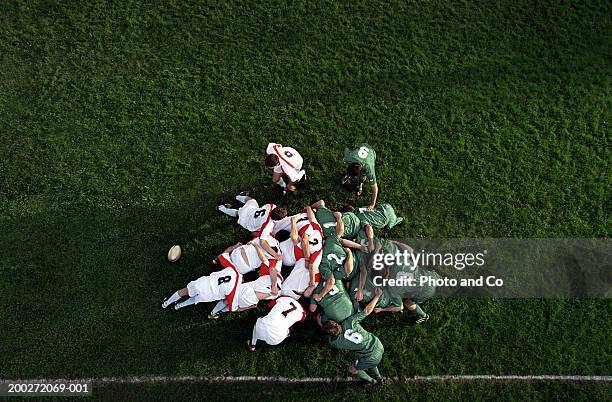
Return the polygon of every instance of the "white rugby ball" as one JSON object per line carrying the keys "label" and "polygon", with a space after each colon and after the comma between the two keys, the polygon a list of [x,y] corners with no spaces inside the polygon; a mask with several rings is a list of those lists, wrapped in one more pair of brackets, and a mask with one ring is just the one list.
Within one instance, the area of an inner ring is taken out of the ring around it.
{"label": "white rugby ball", "polygon": [[180,258],[181,254],[181,247],[178,245],[174,245],[169,249],[167,257],[170,262],[175,262]]}

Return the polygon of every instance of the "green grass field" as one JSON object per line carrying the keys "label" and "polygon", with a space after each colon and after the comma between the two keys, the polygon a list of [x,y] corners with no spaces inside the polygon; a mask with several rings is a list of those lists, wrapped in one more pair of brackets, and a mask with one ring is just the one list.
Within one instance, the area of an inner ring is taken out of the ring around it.
{"label": "green grass field", "polygon": [[[306,203],[323,197],[334,207],[367,201],[338,190],[343,147],[366,141],[377,149],[380,200],[391,203],[406,220],[389,237],[609,237],[611,233],[610,127],[612,99],[612,6],[606,1],[563,2],[504,1],[438,2],[214,2],[170,1],[90,2],[2,1],[0,16],[0,378],[87,377],[141,375],[225,375],[344,376],[349,355],[331,350],[309,322],[282,345],[249,354],[243,346],[261,309],[207,321],[208,305],[176,312],[159,308],[163,296],[211,270],[208,261],[231,243],[249,238],[247,233],[213,208],[246,188],[260,200],[281,202],[296,213]],[[612,374],[612,301],[603,300],[432,300],[424,306],[433,318],[425,327],[408,326],[403,316],[370,317],[364,325],[382,339],[387,351],[380,370],[386,375],[479,374]],[[605,399],[611,389],[609,384],[482,384],[393,385],[374,391],[379,398],[450,399],[561,399]],[[311,181],[306,192],[282,201],[261,163],[266,144],[272,140],[300,149]],[[109,397],[145,395],[175,398],[183,393],[214,398],[288,387],[277,385],[155,386],[108,386],[99,392]],[[182,244],[185,256],[173,266],[164,259],[171,244]],[[343,385],[319,397],[367,396]],[[292,392],[305,398],[321,387],[297,386]]]}

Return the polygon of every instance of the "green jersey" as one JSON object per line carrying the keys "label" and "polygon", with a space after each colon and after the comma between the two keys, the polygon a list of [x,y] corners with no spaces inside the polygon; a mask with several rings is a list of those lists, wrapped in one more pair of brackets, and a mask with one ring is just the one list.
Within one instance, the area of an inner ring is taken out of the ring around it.
{"label": "green jersey", "polygon": [[[352,302],[341,280],[336,280],[336,281],[333,287],[318,304],[312,297],[311,300],[311,304],[320,305],[324,312],[327,319],[340,323],[349,317],[353,315],[354,311]],[[320,293],[324,287],[324,283],[320,282],[315,290],[315,294]]]}
{"label": "green jersey", "polygon": [[363,328],[360,323],[367,315],[362,311],[360,311],[348,318],[341,324],[342,328],[341,332],[338,336],[331,338],[329,342],[332,347],[354,351],[358,360],[372,358],[379,361],[384,351],[383,345],[377,337]]}
{"label": "green jersey", "polygon": [[349,212],[345,212],[347,213],[342,213],[342,220],[344,227],[343,237],[349,239],[354,238],[361,227],[361,221],[355,213]]}
{"label": "green jersey", "polygon": [[340,240],[337,234],[331,234],[325,237],[325,244],[322,251],[322,259],[319,267],[319,271],[323,279],[326,280],[332,275],[337,279],[341,279],[345,277],[344,264],[347,256],[340,242]]}
{"label": "green jersey", "polygon": [[321,227],[323,232],[324,237],[337,234],[337,227],[336,219],[333,212],[324,206],[321,206],[316,209],[315,216],[317,221]]}
{"label": "green jersey", "polygon": [[[385,288],[377,303],[376,307],[384,308],[389,307],[400,307],[403,302],[402,298],[394,295],[389,294]],[[365,307],[372,299],[374,296],[375,287],[370,287],[366,284],[363,291],[363,298],[360,303],[360,305]]]}
{"label": "green jersey", "polygon": [[354,150],[345,149],[344,154],[344,161],[350,164],[353,163],[357,163],[362,166],[362,176],[366,176],[371,185],[376,183],[375,166],[376,154],[373,148],[367,144],[360,144]]}
{"label": "green jersey", "polygon": [[375,229],[392,228],[397,224],[398,219],[392,206],[386,203],[380,203],[376,205],[375,210],[359,212],[356,215],[363,227],[368,224]]}

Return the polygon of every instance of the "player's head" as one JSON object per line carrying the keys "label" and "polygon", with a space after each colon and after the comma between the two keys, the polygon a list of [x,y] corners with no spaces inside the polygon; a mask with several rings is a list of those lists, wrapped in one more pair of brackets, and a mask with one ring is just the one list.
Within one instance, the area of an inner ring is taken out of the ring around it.
{"label": "player's head", "polygon": [[282,242],[288,240],[290,237],[290,232],[286,230],[280,230],[274,236],[278,242]]}
{"label": "player's head", "polygon": [[347,175],[351,177],[355,177],[360,175],[362,170],[362,166],[358,163],[352,163],[348,165],[347,170]]}
{"label": "player's head", "polygon": [[328,321],[323,324],[322,329],[324,333],[330,336],[335,337],[339,335],[341,331],[341,325],[334,321]]}
{"label": "player's head", "polygon": [[270,214],[270,218],[275,221],[281,220],[287,216],[287,211],[285,208],[281,207],[277,207],[272,210]]}
{"label": "player's head", "polygon": [[268,154],[265,158],[265,166],[269,168],[273,168],[279,164],[279,159],[277,155],[272,154]]}
{"label": "player's head", "polygon": [[343,207],[342,212],[355,212],[356,208],[350,204]]}

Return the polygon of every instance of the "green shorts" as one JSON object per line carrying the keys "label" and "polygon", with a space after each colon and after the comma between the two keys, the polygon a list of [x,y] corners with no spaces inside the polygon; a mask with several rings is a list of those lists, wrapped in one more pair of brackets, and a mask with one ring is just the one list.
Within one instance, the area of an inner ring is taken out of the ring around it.
{"label": "green shorts", "polygon": [[366,370],[375,367],[379,365],[382,359],[384,352],[384,348],[381,342],[377,338],[377,346],[374,352],[370,355],[362,357],[358,357],[355,363],[355,368],[359,370]]}

